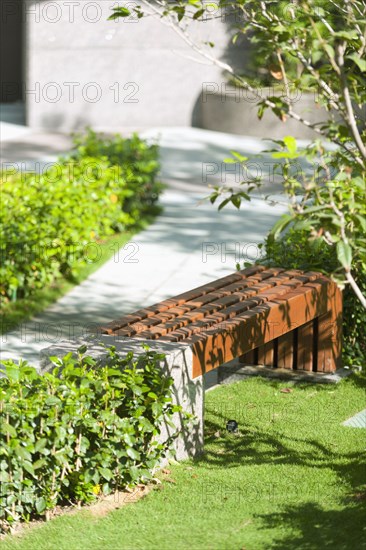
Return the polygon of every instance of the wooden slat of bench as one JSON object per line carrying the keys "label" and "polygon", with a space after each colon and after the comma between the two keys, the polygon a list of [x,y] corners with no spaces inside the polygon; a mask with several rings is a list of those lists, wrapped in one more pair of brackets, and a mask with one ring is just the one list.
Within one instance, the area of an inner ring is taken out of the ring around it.
{"label": "wooden slat of bench", "polygon": [[[124,336],[133,336],[137,335],[149,339],[153,338],[157,339],[159,336],[164,335],[168,332],[189,324],[219,310],[220,308],[224,308],[226,301],[221,302],[221,298],[226,298],[216,293],[211,293],[206,301],[209,302],[201,307],[197,307],[197,304],[189,303],[185,304],[185,307],[179,308],[175,308],[176,315],[172,314],[172,310],[169,310],[153,317],[150,317],[136,323],[132,323],[122,329],[117,329],[112,333]],[[233,304],[238,303],[238,297],[230,300]],[[255,295],[257,291],[248,291],[248,295]]]}
{"label": "wooden slat of bench", "polygon": [[169,311],[177,307],[186,307],[187,303],[191,306],[193,301],[208,294],[216,291],[220,291],[225,287],[224,293],[228,288],[230,291],[230,286],[237,284],[243,288],[249,287],[266,279],[286,271],[281,268],[269,268],[267,269],[263,266],[253,266],[253,267],[242,270],[191,290],[148,307],[139,310],[114,321],[100,328],[101,333],[111,334],[130,325]]}
{"label": "wooden slat of bench", "polygon": [[292,369],[294,366],[294,330],[281,336],[277,340],[277,362],[276,367],[286,369]]}
{"label": "wooden slat of bench", "polygon": [[277,366],[277,362],[275,356],[276,340],[273,340],[258,348],[257,353],[256,364],[264,366]]}
{"label": "wooden slat of bench", "polygon": [[[268,291],[262,291],[258,294],[231,307],[218,312],[213,315],[205,317],[202,321],[198,321],[187,323],[181,327],[169,332],[164,325],[153,327],[147,331],[140,334],[140,337],[149,338],[158,338],[163,340],[176,342],[184,340],[191,335],[203,332],[211,326],[219,324],[220,325],[211,327],[219,331],[223,325],[222,323],[228,319],[234,318],[242,313],[263,303],[277,298],[287,294],[295,288],[301,286],[304,282],[312,279],[316,276],[312,274],[308,277],[302,276],[300,281],[296,278],[290,279],[278,286],[270,285]],[[246,298],[246,293],[242,293],[242,298]]]}
{"label": "wooden slat of bench", "polygon": [[319,372],[332,372],[337,368],[341,368],[342,328],[342,296],[339,289],[335,288],[334,292],[330,299],[328,306],[328,310],[324,315],[320,315],[315,325],[316,331],[315,350],[314,348],[316,370]]}
{"label": "wooden slat of bench", "polygon": [[259,347],[250,351],[239,357],[239,362],[246,365],[256,365],[258,364],[257,357]]}
{"label": "wooden slat of bench", "polygon": [[[153,339],[157,339],[169,334],[174,333],[173,341],[178,341],[187,337],[189,333],[185,331],[179,332],[183,327],[187,327],[194,332],[201,331],[203,326],[208,327],[213,324],[222,321],[259,304],[268,299],[264,291],[277,288],[276,295],[286,292],[293,286],[299,286],[304,282],[315,278],[315,275],[304,276],[298,277],[298,271],[290,271],[285,273],[269,278],[263,282],[252,286],[239,292],[234,292],[230,295],[217,298],[218,293],[212,293],[208,294],[204,297],[207,302],[204,306],[194,309],[170,320],[151,324],[156,326],[148,327],[141,323],[142,331],[138,331],[136,326],[136,335],[142,338]],[[256,300],[251,299],[245,300],[253,296],[257,296]],[[284,283],[288,284],[288,287],[283,287]],[[155,318],[149,318],[158,320],[159,315]],[[121,330],[116,332],[121,335]],[[132,336],[131,332],[127,335]],[[218,316],[215,320],[216,313]]]}
{"label": "wooden slat of bench", "polygon": [[333,290],[334,284],[324,278],[317,281],[310,286],[305,286],[271,302],[267,302],[248,311],[229,321],[224,322],[220,327],[220,331],[214,328],[200,334],[196,334],[187,339],[185,343],[190,345],[194,353],[193,366],[193,377],[196,377],[215,368],[224,363],[272,340],[294,329],[294,323],[300,326],[320,315],[326,314],[328,294]]}
{"label": "wooden slat of bench", "polygon": [[296,369],[300,370],[313,371],[313,330],[314,320],[297,329],[297,344],[295,352]]}
{"label": "wooden slat of bench", "polygon": [[[134,321],[133,316],[128,316],[128,322],[123,323],[123,328],[114,329],[113,333],[122,336],[132,337],[136,334],[156,325],[163,328],[161,334],[165,334],[169,330],[188,324],[189,319],[202,318],[201,313],[208,314],[213,312],[223,307],[228,303],[235,303],[239,298],[237,297],[233,298],[229,296],[236,296],[234,289],[242,287],[243,289],[252,288],[255,290],[255,294],[264,288],[268,288],[268,285],[260,287],[266,283],[258,283],[258,279],[271,279],[272,271],[265,274],[259,274],[257,278],[249,278],[219,290],[198,297],[187,302],[183,306],[171,308],[166,311],[141,319]],[[185,321],[181,325],[177,320],[177,327],[174,326],[174,319],[182,319],[183,314]],[[146,335],[144,332],[144,336],[151,338],[152,334]],[[160,331],[156,329],[154,332],[158,335]],[[233,290],[231,293],[227,290],[229,287]],[[173,321],[171,325],[169,321]],[[287,275],[286,279],[290,278]]]}
{"label": "wooden slat of bench", "polygon": [[[100,331],[107,333],[112,333],[116,330],[125,327],[130,323],[137,322],[149,317],[165,311],[169,309],[183,304],[198,297],[214,291],[223,287],[250,277],[254,277],[264,271],[268,271],[265,266],[255,266],[239,271],[196,288],[160,302],[146,308],[140,309],[130,315],[126,315],[119,319],[113,321],[102,327]],[[279,268],[272,268],[274,272],[278,273],[286,270]]]}

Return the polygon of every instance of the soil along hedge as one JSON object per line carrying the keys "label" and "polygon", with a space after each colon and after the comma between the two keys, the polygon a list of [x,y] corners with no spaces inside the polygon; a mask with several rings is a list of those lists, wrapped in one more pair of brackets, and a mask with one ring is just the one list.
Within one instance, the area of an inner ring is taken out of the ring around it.
{"label": "soil along hedge", "polygon": [[10,361],[4,361],[1,370],[5,376],[0,379],[0,530],[6,531],[14,522],[50,514],[55,505],[90,503],[98,496],[152,478],[154,469],[169,450],[177,434],[173,435],[162,444],[157,441],[163,421],[171,425],[173,414],[182,408],[173,404],[171,394],[172,379],[163,374],[159,365],[164,356],[147,349],[136,361],[131,352],[123,360],[112,347],[108,348],[107,363],[103,366],[86,354],[86,347],[79,348],[77,358],[69,354],[62,359],[52,358],[56,367],[53,372],[39,375],[35,369],[23,361],[18,365]]}
{"label": "soil along hedge", "polygon": [[77,149],[69,159],[61,159],[41,175],[26,173],[20,174],[3,173],[0,183],[2,199],[1,203],[0,238],[1,265],[0,274],[2,299],[6,301],[28,296],[61,275],[67,278],[73,276],[78,269],[97,256],[97,248],[95,242],[117,232],[137,227],[153,210],[163,185],[155,181],[159,168],[157,146],[148,144],[134,135],[130,140],[119,137],[103,140],[90,131],[86,136],[76,138]]}

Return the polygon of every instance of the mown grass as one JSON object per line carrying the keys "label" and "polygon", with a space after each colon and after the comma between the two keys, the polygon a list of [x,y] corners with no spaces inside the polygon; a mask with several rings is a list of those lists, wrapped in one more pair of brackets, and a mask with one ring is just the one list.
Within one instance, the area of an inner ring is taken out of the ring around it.
{"label": "mown grass", "polygon": [[[364,454],[365,450],[365,430],[343,427],[341,422],[365,407],[365,378],[354,375],[336,386],[282,383],[257,378],[220,387],[206,394],[205,453],[198,459],[169,466],[170,472],[160,474],[163,483],[138,503],[126,505],[102,518],[95,518],[86,510],[70,515],[65,515],[15,536],[7,536],[0,544],[4,550],[95,550],[160,549],[266,550],[359,549],[366,548],[366,531],[364,526],[366,503]],[[228,419],[238,420],[240,431],[230,435],[225,428]],[[291,392],[282,392],[287,387]]]}

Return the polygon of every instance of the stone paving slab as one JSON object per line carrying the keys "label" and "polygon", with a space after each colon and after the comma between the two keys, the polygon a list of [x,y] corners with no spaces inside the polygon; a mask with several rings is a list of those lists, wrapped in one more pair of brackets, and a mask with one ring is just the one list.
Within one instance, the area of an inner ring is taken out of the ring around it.
{"label": "stone paving slab", "polygon": [[[278,176],[274,174],[274,162],[269,153],[262,153],[260,159],[258,154],[272,146],[270,141],[248,136],[241,136],[187,127],[166,127],[147,130],[140,132],[140,137],[159,143],[161,164],[161,179],[168,184],[169,188],[184,192],[208,191],[208,186],[220,185],[237,186],[250,176],[261,176],[264,182],[260,193],[280,193],[282,189]],[[42,171],[49,163],[57,161],[57,155],[65,155],[72,147],[72,136],[60,133],[34,132],[24,126],[0,122],[1,156],[1,166],[5,167],[14,164],[25,170]],[[222,161],[230,155],[230,151],[237,151],[249,158],[244,168],[237,164],[227,164]],[[309,169],[304,162],[300,161],[299,169]],[[299,145],[305,145],[309,141],[299,141]],[[127,134],[121,129],[123,136]]]}
{"label": "stone paving slab", "polygon": [[361,411],[355,415],[344,422],[341,424],[344,426],[358,428],[366,428],[366,408],[365,410]]}
{"label": "stone paving slab", "polygon": [[301,383],[305,382],[327,384],[336,384],[352,373],[353,371],[342,368],[338,369],[334,373],[310,372],[295,370],[291,370],[280,368],[247,365],[243,366],[237,358],[220,367],[218,374],[218,383],[230,383],[253,377],[260,376],[267,378],[295,383]]}

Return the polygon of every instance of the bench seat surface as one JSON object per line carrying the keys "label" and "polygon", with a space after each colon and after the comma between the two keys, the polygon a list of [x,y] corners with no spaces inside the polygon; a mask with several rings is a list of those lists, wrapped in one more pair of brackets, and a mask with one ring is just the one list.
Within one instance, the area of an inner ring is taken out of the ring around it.
{"label": "bench seat surface", "polygon": [[145,340],[158,340],[189,345],[194,353],[193,377],[198,376],[236,357],[247,357],[248,362],[288,368],[331,372],[339,366],[342,300],[340,292],[336,285],[321,273],[273,268],[257,265],[234,273],[120,318],[102,327],[101,333]]}

